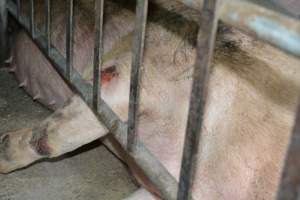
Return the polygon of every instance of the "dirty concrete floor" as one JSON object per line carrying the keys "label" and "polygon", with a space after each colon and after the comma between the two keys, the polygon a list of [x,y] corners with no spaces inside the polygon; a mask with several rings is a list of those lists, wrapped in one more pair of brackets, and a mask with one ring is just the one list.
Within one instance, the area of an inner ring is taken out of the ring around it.
{"label": "dirty concrete floor", "polygon": [[[138,188],[133,182],[132,178],[123,164],[117,159],[102,145],[97,141],[82,148],[75,152],[58,159],[37,163],[25,169],[6,175],[0,175],[0,200],[67,200],[71,199],[82,200],[119,200],[127,196]],[[8,73],[7,69],[0,68],[0,133],[14,130],[26,127],[29,127],[47,117],[51,112],[32,100],[24,91],[18,87],[13,75]]]}

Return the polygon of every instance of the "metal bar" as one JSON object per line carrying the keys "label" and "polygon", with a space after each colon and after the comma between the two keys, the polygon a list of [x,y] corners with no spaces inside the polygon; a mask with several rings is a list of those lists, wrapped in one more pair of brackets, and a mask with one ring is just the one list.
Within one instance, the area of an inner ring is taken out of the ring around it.
{"label": "metal bar", "polygon": [[66,30],[67,28],[66,41],[66,59],[67,65],[66,74],[68,78],[72,82],[73,61],[73,43],[74,25],[74,0],[68,0],[67,7],[68,12],[67,19],[67,25]]}
{"label": "metal bar", "polygon": [[50,0],[46,0],[46,19],[45,28],[45,32],[47,43],[46,50],[47,48],[47,54],[51,53],[50,52],[51,44],[51,4]]}
{"label": "metal bar", "polygon": [[289,148],[288,148],[285,160],[285,165],[283,169],[283,171],[281,179],[281,183],[277,194],[277,199],[280,200],[299,200],[300,198],[300,155],[299,157],[300,151],[300,102],[297,109],[297,115],[295,121],[293,132],[291,136],[290,141]]}
{"label": "metal bar", "polygon": [[[131,155],[156,188],[160,191],[163,199],[170,200],[175,200],[177,192],[178,184],[175,178],[164,167],[151,153],[143,143],[139,140],[137,140],[137,151],[131,154]],[[125,150],[127,147],[127,125],[119,119],[119,118],[103,100],[102,98],[101,100],[98,112],[94,112],[99,118],[106,126]],[[37,37],[35,41],[38,46],[43,52],[57,70],[64,80],[70,83],[65,73],[67,67],[66,60],[59,52],[55,47],[51,48],[49,56],[46,53],[46,40],[37,29]],[[73,80],[72,84],[74,89],[80,94],[90,107],[92,107],[92,86],[84,80],[74,68],[73,75]],[[18,21],[24,29],[28,32],[30,32],[28,19],[21,17]],[[8,9],[12,16],[17,20],[16,8],[14,4],[9,1]]]}
{"label": "metal bar", "polygon": [[247,1],[235,0],[227,0],[222,9],[220,13],[224,21],[242,30],[255,36],[260,39],[293,55],[300,57],[300,21],[296,19],[287,16]]}
{"label": "metal bar", "polygon": [[130,85],[129,107],[128,122],[128,135],[127,133],[128,141],[128,151],[132,153],[135,149],[137,138],[137,120],[139,100],[139,88],[141,66],[143,61],[144,44],[147,19],[148,7],[148,0],[138,0],[136,8],[136,18],[135,37],[133,42],[131,74]]}
{"label": "metal bar", "polygon": [[94,58],[94,65],[93,86],[93,107],[95,111],[98,111],[98,106],[100,101],[101,93],[101,68],[102,64],[103,46],[103,26],[104,6],[104,0],[96,0],[95,3],[95,37]]}
{"label": "metal bar", "polygon": [[8,52],[7,35],[7,12],[6,5],[7,7],[7,2],[6,0],[2,0],[1,2],[0,0],[0,65],[4,64],[4,63],[7,58]]}
{"label": "metal bar", "polygon": [[18,17],[18,19],[21,13],[19,12],[21,12],[20,1],[21,0],[16,0],[17,13]]}
{"label": "metal bar", "polygon": [[191,96],[190,103],[186,132],[181,169],[179,187],[177,200],[183,200],[192,199],[192,187],[194,179],[195,171],[197,164],[197,160],[198,148],[201,135],[207,90],[210,70],[211,61],[213,53],[218,20],[217,12],[218,0],[205,0],[202,12],[201,23],[198,35],[197,51],[197,55],[194,72],[193,85]]}
{"label": "metal bar", "polygon": [[35,27],[34,12],[34,0],[30,0],[30,10],[29,8],[30,14],[30,31],[32,38],[36,39],[35,38]]}
{"label": "metal bar", "polygon": [[[296,56],[300,58],[300,23],[299,19],[292,18],[290,17],[272,10],[253,3],[253,2],[245,0],[223,0],[219,10],[220,19],[226,23],[231,25],[247,33],[251,34],[255,36],[261,40],[270,44],[286,52]],[[175,0],[186,5],[188,9],[201,11],[203,0]],[[199,20],[189,13],[195,13],[187,11],[181,14],[188,16],[186,17],[192,19],[197,22]],[[151,0],[158,3],[162,0]]]}

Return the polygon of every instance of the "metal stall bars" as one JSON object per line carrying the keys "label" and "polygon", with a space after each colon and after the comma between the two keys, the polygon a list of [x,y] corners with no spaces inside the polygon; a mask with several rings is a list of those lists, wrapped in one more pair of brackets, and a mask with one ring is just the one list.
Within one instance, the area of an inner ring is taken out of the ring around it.
{"label": "metal stall bars", "polygon": [[98,106],[100,106],[101,90],[101,70],[100,68],[102,64],[103,46],[103,26],[104,6],[104,0],[96,0],[95,11],[95,38],[94,59],[94,64],[93,85],[93,106],[94,110],[98,111]]}
{"label": "metal stall bars", "polygon": [[195,172],[197,165],[197,158],[199,143],[203,121],[206,96],[208,88],[208,82],[209,78],[211,61],[213,53],[216,33],[218,21],[217,10],[219,0],[204,0],[200,24],[200,27],[197,40],[197,54],[193,78],[193,83],[190,101],[190,105],[187,124],[181,169],[177,200],[183,200],[192,199],[192,191],[193,181],[195,177]]}
{"label": "metal stall bars", "polygon": [[66,70],[66,75],[68,79],[71,83],[72,81],[73,63],[73,43],[74,25],[74,11],[73,13],[74,5],[74,0],[69,0],[69,2],[67,6],[68,12],[66,27],[67,32],[66,37],[66,63],[67,67]]}
{"label": "metal stall bars", "polygon": [[281,182],[277,195],[277,199],[282,200],[299,200],[300,198],[300,189],[299,185],[300,181],[299,168],[300,170],[300,158],[299,154],[300,150],[300,105],[299,103],[297,110],[297,115],[295,121],[294,128],[290,141],[289,149],[287,151],[285,162],[285,166],[284,166],[282,175]]}
{"label": "metal stall bars", "polygon": [[141,67],[143,60],[143,56],[145,35],[147,18],[148,6],[148,0],[137,0],[136,17],[136,27],[133,48],[131,72],[130,85],[129,113],[128,116],[127,146],[127,150],[131,153],[136,150],[137,138],[137,128],[138,116],[139,94],[139,89],[140,91],[139,85],[140,79]]}
{"label": "metal stall bars", "polygon": [[6,0],[1,0],[0,3],[0,68],[4,63],[7,58],[8,51],[7,46],[8,46],[7,41],[7,13],[6,4]]}
{"label": "metal stall bars", "polygon": [[33,39],[35,39],[36,35],[35,34],[35,27],[34,12],[35,12],[34,9],[34,0],[30,0],[30,10],[29,8],[30,16],[30,32]]}
{"label": "metal stall bars", "polygon": [[46,19],[45,28],[46,44],[46,50],[48,55],[49,55],[51,46],[51,10],[50,12],[51,8],[51,5],[50,0],[46,0]]}
{"label": "metal stall bars", "polygon": [[[54,66],[62,77],[69,83],[73,85],[73,87],[92,108],[98,107],[98,110],[93,109],[94,112],[109,129],[124,149],[128,149],[127,142],[127,132],[128,128],[126,124],[122,122],[119,118],[103,100],[100,96],[100,86],[95,86],[98,84],[91,85],[84,80],[74,68],[72,71],[71,78],[66,72],[69,65],[66,58],[62,56],[56,48],[51,45],[51,33],[46,34],[46,38],[38,29],[34,30],[35,34],[35,38],[32,37],[31,32],[32,23],[31,22],[30,17],[20,15],[18,7],[12,0],[8,0],[8,10],[12,17],[14,17],[24,29],[31,36],[33,40]],[[140,140],[136,140],[135,146],[137,150],[131,153],[130,154],[136,162],[153,184],[157,188],[160,190],[161,194],[164,199],[176,199],[177,190],[178,184],[174,177],[173,177],[151,153],[147,148]],[[101,57],[101,49],[103,44],[97,43],[102,40],[101,32],[96,32],[95,39],[96,43],[95,45],[94,72],[100,71]],[[96,0],[96,6],[100,7],[100,11],[99,9],[96,16],[96,30],[101,31],[103,28],[101,16],[103,16],[103,2],[98,2],[102,0]],[[50,1],[48,5],[46,14],[48,18],[46,21],[46,25],[50,31],[51,18],[50,15],[51,14]],[[137,6],[137,13],[145,13],[145,6]],[[68,11],[69,20],[73,21],[73,16],[72,11]],[[68,0],[68,8],[73,7],[71,0]],[[136,31],[136,37],[144,38],[137,35],[141,34],[141,31]],[[73,36],[67,36],[67,40],[69,40],[69,45],[72,41],[71,38]],[[67,28],[73,28],[69,25],[73,22],[68,22]],[[146,5],[142,0],[139,5]],[[72,63],[72,54],[69,58]],[[146,17],[145,19],[138,22],[146,21]],[[94,84],[97,80],[97,76],[94,81]],[[96,55],[99,51],[99,57]],[[99,75],[98,79],[100,80],[101,76]],[[138,23],[137,27],[141,27]],[[138,28],[137,28],[137,30],[142,30]]]}
{"label": "metal stall bars", "polygon": [[[219,9],[220,19],[249,33],[253,33],[259,38],[289,53],[300,57],[300,22],[283,15],[243,0],[224,0]],[[71,76],[71,69],[67,70],[67,66],[71,66],[72,62],[72,55],[69,55],[69,62],[58,52],[56,48],[51,46],[50,39],[46,39],[37,29],[35,32],[36,36],[34,40],[37,44],[66,80],[70,82],[72,77],[72,84],[74,87],[91,106],[93,98],[96,103],[99,110],[94,110],[120,143],[125,150],[127,147],[127,133],[128,128],[115,114],[99,96],[99,88],[94,88],[83,80],[78,73],[74,69]],[[176,180],[169,173],[152,155],[149,151],[136,136],[133,130],[131,139],[128,139],[133,145],[135,150],[129,153],[153,183],[160,191],[164,199],[176,199],[177,189],[178,186]],[[206,17],[213,16],[213,23],[208,23],[207,35],[203,39],[199,38],[197,67],[195,69],[194,91],[199,93],[191,96],[205,94],[205,85],[200,85],[206,82],[207,76],[199,72],[208,70],[209,60],[201,60],[201,52],[211,52],[213,45],[213,35],[215,31],[216,15],[209,13]],[[139,0],[137,7],[137,14],[142,13],[136,24],[137,28],[136,35],[137,44],[135,48],[139,55],[135,57],[137,65],[133,63],[137,68],[133,69],[132,77],[138,81],[139,74],[138,67],[141,63],[142,58],[143,36],[145,25],[147,11],[145,1]],[[35,23],[25,17],[19,16],[17,6],[11,1],[9,1],[8,10],[30,34]],[[189,139],[189,134],[196,138],[200,136],[199,131],[194,133],[190,130],[194,121],[201,120],[203,106],[204,99],[202,95],[201,102],[197,102],[197,107],[199,111],[198,115],[190,113],[187,131]],[[183,194],[183,199],[186,198],[192,178],[192,173],[184,179],[185,173],[190,171],[182,169],[181,180],[188,180],[180,183],[181,187],[179,194]],[[131,87],[131,90],[133,103],[130,109],[136,112],[137,110],[136,103],[138,99],[138,82]],[[99,66],[101,63],[101,52],[101,44],[95,47],[95,54],[99,53],[99,58],[94,59],[95,63],[94,72],[99,71]],[[194,150],[189,151],[189,146],[185,146],[185,158],[190,161],[193,161],[189,159],[195,157],[197,141],[194,144]],[[73,13],[71,9],[73,6],[73,0],[69,0],[69,22],[70,34],[73,32],[72,27]],[[206,9],[212,11],[216,2],[215,0],[207,0],[203,10],[206,14]],[[70,49],[69,53],[72,54],[72,35],[68,35]],[[97,33],[95,38],[96,42],[102,41],[101,33]],[[209,47],[204,45],[206,40],[211,48],[204,51],[202,47]],[[101,30],[101,17],[96,26]],[[193,163],[185,169],[193,169]],[[191,102],[191,109],[195,101],[192,97]],[[300,177],[299,170],[293,175]],[[192,1],[184,0],[180,0],[184,3],[189,3]],[[100,9],[100,15],[103,15],[103,10]],[[196,127],[200,131],[199,123]],[[129,116],[134,119],[136,115]],[[206,77],[200,81],[201,77]],[[185,143],[189,144],[188,139]],[[202,87],[196,87],[197,84]],[[133,128],[135,122],[133,119]]]}

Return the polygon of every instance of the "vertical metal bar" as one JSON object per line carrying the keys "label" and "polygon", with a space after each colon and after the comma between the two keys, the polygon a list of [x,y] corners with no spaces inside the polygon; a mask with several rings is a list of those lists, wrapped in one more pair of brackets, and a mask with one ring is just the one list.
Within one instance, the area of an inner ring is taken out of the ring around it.
{"label": "vertical metal bar", "polygon": [[191,94],[190,105],[187,124],[181,169],[180,179],[177,200],[183,200],[192,199],[192,194],[191,192],[194,179],[195,171],[197,164],[197,158],[199,142],[201,134],[206,97],[207,92],[211,61],[213,53],[218,20],[217,12],[218,0],[205,0],[201,20],[201,24],[198,35],[197,51],[197,55],[194,72],[192,93]]}
{"label": "vertical metal bar", "polygon": [[290,144],[288,149],[287,152],[285,160],[285,164],[282,175],[281,180],[280,186],[278,191],[277,198],[279,200],[299,200],[300,198],[300,102],[297,109],[297,115],[295,121],[293,132],[290,139]]}
{"label": "vertical metal bar", "polygon": [[100,103],[101,91],[101,67],[102,63],[103,47],[103,22],[104,4],[104,0],[96,0],[95,3],[95,36],[94,57],[94,65],[93,86],[93,107],[95,111],[98,111],[98,107]]}
{"label": "vertical metal bar", "polygon": [[1,0],[0,3],[0,65],[2,65],[5,61],[6,58],[7,60],[8,51],[7,44],[8,46],[7,39],[7,1],[5,0]]}
{"label": "vertical metal bar", "polygon": [[17,12],[18,20],[19,18],[21,13],[19,12],[21,11],[20,8],[20,0],[16,0]]}
{"label": "vertical metal bar", "polygon": [[32,38],[35,38],[35,27],[34,12],[34,0],[30,0],[30,10],[29,8],[30,12],[30,30]]}
{"label": "vertical metal bar", "polygon": [[67,25],[66,30],[67,28],[66,43],[66,61],[67,65],[66,74],[67,78],[71,81],[72,75],[71,77],[73,65],[73,43],[74,25],[74,12],[73,14],[74,8],[74,0],[68,0],[68,6],[67,4],[68,10],[67,21]]}
{"label": "vertical metal bar", "polygon": [[135,35],[133,43],[133,47],[132,64],[131,68],[130,91],[129,107],[128,122],[128,130],[127,134],[128,146],[128,151],[132,153],[135,149],[137,137],[137,119],[139,99],[139,90],[140,70],[143,60],[144,44],[147,19],[148,9],[148,0],[137,0],[136,13],[136,20]]}
{"label": "vertical metal bar", "polygon": [[46,47],[47,54],[51,53],[50,52],[51,44],[51,4],[50,0],[46,0],[46,15],[45,32],[47,42]]}

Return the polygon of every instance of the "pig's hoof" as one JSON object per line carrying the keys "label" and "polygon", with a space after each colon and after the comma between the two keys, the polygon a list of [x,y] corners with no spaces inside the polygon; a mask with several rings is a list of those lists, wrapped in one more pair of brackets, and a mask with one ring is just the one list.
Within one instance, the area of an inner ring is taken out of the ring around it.
{"label": "pig's hoof", "polygon": [[6,133],[0,136],[0,173],[8,173],[20,168],[24,167],[28,165],[41,157],[38,155],[36,153],[29,143],[32,136],[32,129],[24,129],[14,132]]}
{"label": "pig's hoof", "polygon": [[12,164],[10,164],[8,155],[9,143],[9,134],[5,134],[0,137],[0,173],[8,173],[13,170]]}

